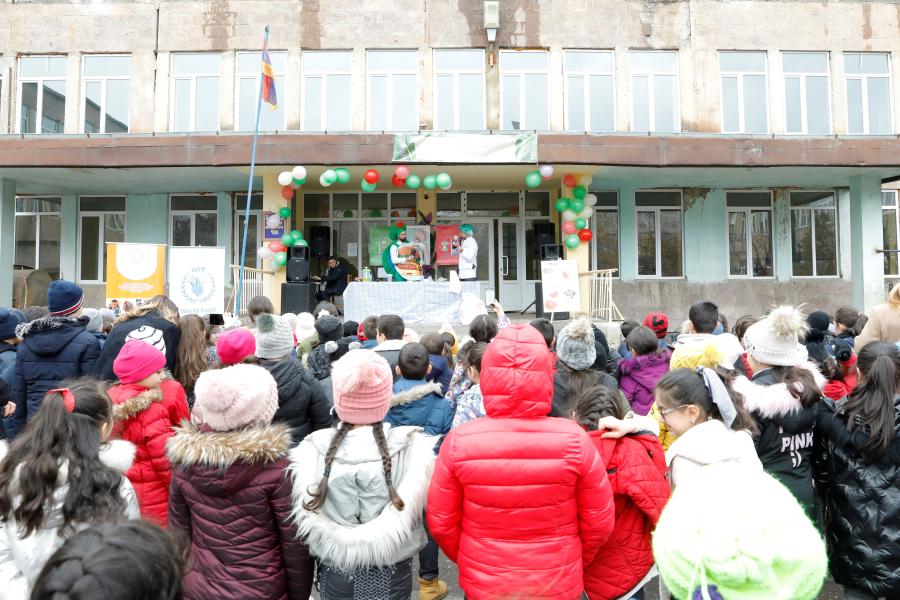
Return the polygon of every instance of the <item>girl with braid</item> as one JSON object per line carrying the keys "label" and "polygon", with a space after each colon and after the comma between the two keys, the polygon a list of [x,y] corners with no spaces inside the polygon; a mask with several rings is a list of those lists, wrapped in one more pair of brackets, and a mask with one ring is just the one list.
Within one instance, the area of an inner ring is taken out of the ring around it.
{"label": "girl with braid", "polygon": [[340,421],[336,429],[319,430],[306,437],[290,454],[294,512],[299,534],[317,560],[317,575],[321,599],[408,600],[412,591],[411,559],[426,543],[423,515],[435,457],[432,451],[437,438],[423,434],[422,428],[413,426],[393,426],[382,422],[391,405],[393,375],[386,360],[369,350],[354,349],[333,364],[332,375],[335,409]]}

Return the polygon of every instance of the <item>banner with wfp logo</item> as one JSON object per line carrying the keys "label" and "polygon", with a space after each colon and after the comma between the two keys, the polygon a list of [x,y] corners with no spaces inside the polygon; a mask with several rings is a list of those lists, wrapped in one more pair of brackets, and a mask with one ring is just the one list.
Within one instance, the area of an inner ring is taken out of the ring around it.
{"label": "banner with wfp logo", "polygon": [[225,264],[226,252],[224,248],[214,247],[170,247],[168,275],[169,297],[179,308],[180,315],[193,314],[202,315],[224,313],[225,305]]}

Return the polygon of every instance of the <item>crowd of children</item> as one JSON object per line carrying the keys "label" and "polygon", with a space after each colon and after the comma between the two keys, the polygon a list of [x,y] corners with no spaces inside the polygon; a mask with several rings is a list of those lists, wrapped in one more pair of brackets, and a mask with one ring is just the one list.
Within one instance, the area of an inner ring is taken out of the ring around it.
{"label": "crowd of children", "polygon": [[82,310],[83,292],[70,281],[51,283],[46,315],[0,308],[0,405],[4,414],[0,452],[0,599],[49,598],[258,599],[332,599],[439,600],[450,592],[438,569],[440,551],[459,566],[459,586],[469,599],[640,599],[658,574],[661,594],[677,598],[813,600],[830,574],[851,600],[900,598],[900,285],[870,319],[849,306],[830,314],[785,305],[729,323],[709,300],[692,305],[681,333],[670,337],[670,317],[659,311],[622,324],[618,348],[587,318],[575,318],[559,331],[546,319],[513,325],[502,311],[474,316],[464,337],[448,325],[419,337],[398,315],[374,315],[360,323],[342,320],[335,306],[323,301],[311,314],[277,315],[266,297],[251,300],[249,323],[223,326],[198,316],[179,316],[177,306],[162,296],[109,320],[106,312]]}

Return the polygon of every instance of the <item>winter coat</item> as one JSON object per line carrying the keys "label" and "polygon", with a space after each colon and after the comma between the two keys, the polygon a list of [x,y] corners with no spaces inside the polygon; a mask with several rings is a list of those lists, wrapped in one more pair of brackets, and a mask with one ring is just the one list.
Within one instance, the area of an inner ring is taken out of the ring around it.
{"label": "winter coat", "polygon": [[[571,372],[567,370],[569,368],[561,365],[556,371],[553,377],[553,390],[551,410],[548,416],[570,418],[571,416],[573,404],[577,398],[572,397],[569,391]],[[603,371],[589,370],[588,373],[597,379],[592,385],[601,385],[606,387],[614,392],[618,392],[618,383],[613,376]]]}
{"label": "winter coat", "polygon": [[857,337],[853,346],[859,351],[872,341],[880,341],[893,344],[900,341],[900,310],[889,302],[875,307],[867,313],[869,318],[863,329]]}
{"label": "winter coat", "polygon": [[659,411],[658,405],[654,402],[651,406],[647,416],[655,419],[659,428],[658,439],[663,449],[667,451],[677,438],[674,433],[670,432],[665,419]]}
{"label": "winter coat", "polygon": [[833,337],[831,333],[817,330],[811,330],[806,334],[805,345],[810,359],[820,364],[826,360],[829,356],[833,356],[834,352],[833,347]]}
{"label": "winter coat", "polygon": [[[739,376],[733,384],[734,390],[743,395],[746,408],[752,413],[759,431],[754,440],[758,456],[765,470],[776,478],[790,490],[811,516],[814,515],[814,496],[811,465],[816,406],[805,407],[789,392],[784,384],[774,384],[772,370],[766,369],[756,373],[751,381]],[[803,366],[812,372],[819,386],[824,383],[824,379],[812,363]]]}
{"label": "winter coat", "polygon": [[310,372],[302,367],[298,361],[289,358],[276,361],[260,360],[258,364],[268,370],[277,383],[279,407],[272,420],[273,423],[284,422],[290,427],[294,446],[313,431],[329,427],[332,423],[331,406],[320,384]]}
{"label": "winter coat", "polygon": [[[62,506],[68,490],[67,477],[68,471],[65,465],[59,469],[57,488],[53,491],[53,504],[46,515],[45,526],[22,538],[15,518],[11,515],[7,521],[0,523],[0,598],[7,600],[26,600],[29,596],[30,587],[34,585],[46,561],[67,539],[60,536],[58,527],[62,521]],[[115,440],[101,446],[99,458],[104,465],[119,472],[125,472],[130,468],[135,452],[134,446],[127,442]],[[133,487],[127,478],[121,477],[120,494],[125,502],[124,517],[130,519],[141,519]],[[90,524],[75,524],[73,533],[85,528]],[[0,460],[6,453],[5,443],[0,442]]]}
{"label": "winter coat", "polygon": [[117,379],[113,370],[113,364],[129,334],[144,327],[142,332],[134,334],[145,341],[152,343],[166,354],[166,369],[172,373],[176,371],[177,352],[180,340],[180,330],[178,325],[164,319],[155,310],[149,312],[145,315],[120,322],[114,325],[107,337],[93,374],[100,379],[107,381],[113,381]]}
{"label": "winter coat", "polygon": [[429,383],[423,380],[411,380],[400,377],[393,387],[393,395],[390,408],[384,420],[394,426],[414,425],[422,427],[426,434],[443,437],[451,428],[454,415],[454,411],[449,401],[440,394],[441,386],[436,383]]}
{"label": "winter coat", "polygon": [[836,338],[841,340],[847,343],[851,348],[855,348],[855,342],[856,336],[852,332],[848,331],[843,331],[835,336]]}
{"label": "winter coat", "polygon": [[16,412],[4,421],[8,438],[12,439],[24,428],[26,421],[33,417],[39,409],[44,397],[49,390],[58,387],[64,380],[89,375],[93,372],[100,353],[99,341],[85,329],[87,318],[60,317],[48,316],[19,326],[16,334],[22,341],[17,348],[12,391],[12,401],[16,403]]}
{"label": "winter coat", "polygon": [[429,354],[429,361],[431,366],[431,370],[426,376],[426,381],[433,382],[437,382],[441,387],[440,394],[445,397],[449,388],[452,375],[452,369],[450,368],[448,359],[444,356]]}
{"label": "winter coat", "polygon": [[577,599],[583,590],[583,565],[591,563],[603,543],[611,536],[614,523],[613,494],[601,458],[588,435],[574,421],[547,417],[551,407],[552,373],[550,355],[542,336],[528,325],[512,325],[491,341],[491,350],[483,359],[481,386],[487,416],[465,423],[447,434],[439,455],[429,493],[427,515],[429,531],[448,558],[459,565],[459,583],[469,599],[504,598]]}
{"label": "winter coat", "polygon": [[175,434],[173,428],[190,418],[184,388],[175,380],[165,379],[159,388],[147,388],[134,384],[119,384],[108,389],[114,406],[113,412],[115,423],[112,436],[132,442],[137,448],[134,463],[126,475],[134,486],[143,517],[165,526],[167,515],[171,473],[171,466],[166,454],[166,441]]}
{"label": "winter coat", "polygon": [[331,295],[338,296],[342,295],[348,285],[348,276],[346,268],[342,262],[338,261],[337,265],[333,268],[328,269],[324,279],[326,294]]}
{"label": "winter coat", "polygon": [[829,380],[822,388],[823,396],[838,401],[850,395],[857,385],[857,359],[856,355],[852,355],[849,361],[839,363],[843,371],[843,380]]}
{"label": "winter coat", "polygon": [[174,468],[169,509],[170,529],[183,531],[190,537],[191,558],[184,580],[184,596],[186,600],[216,598],[230,600],[253,598],[264,600],[307,600],[311,594],[313,565],[307,549],[299,539],[292,518],[291,486],[285,470],[288,464],[287,455],[292,442],[291,432],[286,424],[258,426],[233,431],[219,432],[185,423],[167,443],[168,456]]}
{"label": "winter coat", "polygon": [[619,365],[619,380],[618,385],[636,414],[647,415],[654,400],[654,389],[659,379],[669,371],[669,361],[671,354],[667,351],[635,357],[621,361]]}
{"label": "winter coat", "polygon": [[869,436],[861,426],[849,432],[847,428],[847,417],[841,412],[841,404],[828,399],[819,403],[816,420],[814,466],[816,486],[825,506],[826,539],[828,544],[831,573],[838,583],[863,591],[875,597],[897,598],[900,590],[900,555],[897,544],[900,537],[900,396],[894,398],[894,436],[887,453],[877,457],[867,456],[862,449]]}
{"label": "winter coat", "polygon": [[606,466],[607,475],[614,494],[615,514],[615,526],[612,536],[601,547],[592,563],[584,566],[584,584],[587,595],[591,600],[614,599],[625,595],[645,577],[654,563],[651,546],[651,534],[670,495],[670,488],[666,476],[665,455],[655,435],[646,433],[626,436],[618,439],[602,439],[603,431],[592,431],[589,435]]}
{"label": "winter coat", "polygon": [[472,387],[462,394],[456,406],[453,421],[451,428],[455,428],[466,422],[486,416],[480,385],[475,383]]}
{"label": "winter coat", "polygon": [[[2,416],[2,411],[12,399],[12,388],[14,380],[16,352],[16,346],[0,340],[0,416]],[[0,418],[0,440],[5,439],[6,435],[5,429],[2,418]]]}
{"label": "winter coat", "polygon": [[736,431],[729,428],[723,422],[716,419],[711,419],[692,427],[673,441],[666,453],[666,461],[669,481],[673,489],[689,480],[705,467],[709,465],[727,463],[737,466],[760,469],[762,465],[755,449],[752,437],[745,431]]}
{"label": "winter coat", "polygon": [[736,361],[744,351],[743,347],[737,337],[730,333],[714,334],[695,334],[687,333],[679,335],[673,346],[673,356],[679,355],[679,348],[693,346],[705,346],[711,343],[721,352],[723,358],[720,366],[730,370]]}
{"label": "winter coat", "polygon": [[396,369],[398,363],[400,350],[407,342],[400,340],[386,340],[374,348],[373,351],[386,360],[388,363],[394,376],[394,383],[399,379]]}

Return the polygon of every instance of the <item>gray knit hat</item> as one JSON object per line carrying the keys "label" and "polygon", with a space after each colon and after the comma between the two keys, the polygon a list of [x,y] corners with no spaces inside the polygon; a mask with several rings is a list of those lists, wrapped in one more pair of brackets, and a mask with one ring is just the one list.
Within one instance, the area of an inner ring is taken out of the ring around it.
{"label": "gray knit hat", "polygon": [[93,333],[97,333],[101,332],[103,325],[103,320],[101,312],[96,309],[88,308],[83,310],[83,315],[89,318],[88,322],[86,326],[86,331]]}
{"label": "gray knit hat", "polygon": [[571,322],[561,331],[556,341],[556,350],[559,360],[574,370],[584,370],[590,368],[596,359],[596,353],[594,335],[590,320],[586,318],[581,318]]}
{"label": "gray knit hat", "polygon": [[256,346],[256,357],[263,359],[281,358],[289,355],[294,346],[293,332],[289,323],[279,315],[263,314],[257,317]]}

